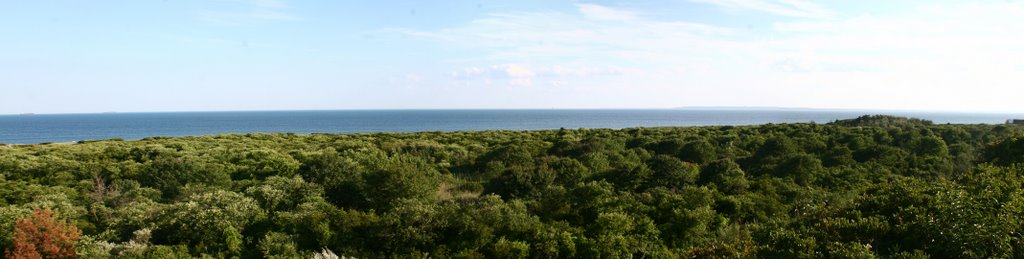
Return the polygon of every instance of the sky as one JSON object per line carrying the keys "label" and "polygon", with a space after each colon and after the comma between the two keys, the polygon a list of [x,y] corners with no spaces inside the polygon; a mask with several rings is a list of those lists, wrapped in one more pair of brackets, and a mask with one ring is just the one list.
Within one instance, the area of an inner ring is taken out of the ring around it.
{"label": "sky", "polygon": [[412,1],[184,0],[113,1],[42,0],[38,1],[0,1],[0,114],[185,111],[383,109],[482,109],[737,107],[778,107],[1006,112],[1024,111],[1024,1],[930,1],[684,0],[607,1]]}

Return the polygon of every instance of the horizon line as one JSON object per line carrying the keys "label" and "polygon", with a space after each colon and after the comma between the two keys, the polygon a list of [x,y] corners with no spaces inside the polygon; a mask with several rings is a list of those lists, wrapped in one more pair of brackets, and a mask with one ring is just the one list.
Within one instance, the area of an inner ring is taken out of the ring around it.
{"label": "horizon line", "polygon": [[717,110],[724,111],[731,110],[735,111],[742,110],[768,110],[791,111],[822,111],[873,112],[928,113],[950,113],[973,114],[1024,114],[1024,112],[1004,111],[976,111],[954,110],[912,109],[859,108],[826,108],[804,107],[770,106],[679,106],[677,107],[618,108],[353,108],[331,109],[295,109],[265,110],[184,110],[144,111],[125,111],[85,112],[25,113],[0,113],[0,116],[25,116],[48,115],[88,115],[111,114],[135,114],[158,113],[215,113],[238,112],[320,112],[343,111],[467,111],[504,110],[508,111],[553,110]]}

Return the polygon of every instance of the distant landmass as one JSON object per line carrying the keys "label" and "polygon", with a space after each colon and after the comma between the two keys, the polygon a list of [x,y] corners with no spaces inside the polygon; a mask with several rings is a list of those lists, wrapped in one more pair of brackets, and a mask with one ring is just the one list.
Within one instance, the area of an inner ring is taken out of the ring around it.
{"label": "distant landmass", "polygon": [[211,112],[115,113],[89,114],[52,114],[33,116],[0,116],[0,143],[27,144],[47,142],[67,142],[117,138],[130,140],[156,136],[189,136],[228,133],[339,133],[516,130],[599,128],[613,128],[684,126],[752,125],[774,123],[826,123],[868,115],[884,114],[929,120],[937,124],[1004,124],[1008,119],[1023,117],[1017,114],[917,112],[852,110],[827,110],[800,108],[761,107],[685,107],[677,109],[621,110],[563,110],[555,109],[521,110],[375,110]]}
{"label": "distant landmass", "polygon": [[672,108],[674,109],[687,110],[841,110],[839,109],[827,109],[815,108],[793,107],[786,107],[764,106],[684,106]]}
{"label": "distant landmass", "polygon": [[845,108],[819,108],[797,107],[758,106],[683,106],[671,108],[677,110],[717,110],[740,111],[806,111],[829,112],[855,112],[877,114],[902,113],[917,113],[921,114],[934,113],[951,113],[974,114],[1015,114],[1021,117],[1022,113],[1000,112],[988,111],[990,112],[970,111],[927,110],[899,109],[867,109]]}

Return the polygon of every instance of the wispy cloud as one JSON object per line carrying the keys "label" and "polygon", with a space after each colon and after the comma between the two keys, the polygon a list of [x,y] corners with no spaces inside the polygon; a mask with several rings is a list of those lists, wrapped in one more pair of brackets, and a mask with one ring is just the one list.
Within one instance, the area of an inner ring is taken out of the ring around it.
{"label": "wispy cloud", "polygon": [[538,85],[550,82],[558,82],[562,85],[598,76],[622,76],[631,71],[640,71],[655,66],[668,66],[683,60],[693,61],[704,60],[718,51],[710,48],[730,44],[716,39],[733,34],[733,29],[704,24],[681,21],[659,21],[646,18],[639,12],[592,4],[580,5],[573,13],[543,12],[495,13],[461,26],[438,30],[428,31],[394,28],[380,31],[387,34],[397,34],[443,45],[482,51],[486,54],[455,62],[466,65],[451,74],[452,78],[463,82],[506,83],[513,85]]}
{"label": "wispy cloud", "polygon": [[486,68],[473,67],[467,68],[460,72],[453,73],[453,77],[463,79],[480,79],[484,80],[489,84],[490,80],[497,79],[507,79],[511,85],[531,85],[536,74],[531,69],[519,64],[505,64],[501,65],[497,65]]}
{"label": "wispy cloud", "polygon": [[827,9],[813,2],[802,0],[689,0],[695,2],[711,4],[726,8],[750,10],[764,12],[778,15],[794,17],[817,18],[826,18],[832,16],[833,13]]}
{"label": "wispy cloud", "polygon": [[302,17],[286,12],[289,8],[289,4],[282,0],[217,0],[225,7],[217,10],[205,9],[197,12],[198,19],[211,24],[226,26],[231,26],[248,25],[269,22],[292,21],[302,20]]}
{"label": "wispy cloud", "polygon": [[490,83],[504,80],[511,85],[532,85],[535,80],[540,79],[547,79],[552,82],[564,82],[566,79],[574,77],[585,77],[607,75],[620,75],[626,73],[626,69],[611,67],[593,68],[595,67],[567,67],[563,66],[541,67],[534,67],[529,65],[519,64],[501,64],[487,67],[468,67],[450,73],[450,77],[457,80],[470,81],[478,80],[490,85]]}
{"label": "wispy cloud", "polygon": [[598,20],[632,20],[636,18],[636,13],[631,11],[615,9],[599,5],[593,4],[577,4],[579,10],[585,17]]}
{"label": "wispy cloud", "polygon": [[[455,67],[466,67],[452,74],[451,79],[460,81],[505,82],[518,85],[550,83],[607,87],[609,93],[644,92],[659,94],[643,96],[645,104],[664,106],[695,105],[722,105],[722,99],[737,105],[782,105],[816,107],[994,110],[1019,110],[1014,96],[1024,95],[1024,88],[1017,87],[1024,79],[1024,51],[1019,48],[1024,42],[1024,25],[1014,22],[1024,15],[1024,3],[960,3],[955,4],[926,4],[898,14],[870,16],[848,15],[794,22],[779,22],[767,27],[772,37],[763,37],[765,31],[752,32],[745,28],[732,28],[699,23],[649,19],[640,11],[625,11],[605,6],[588,7],[606,13],[626,12],[631,15],[607,15],[618,19],[595,19],[603,15],[583,12],[497,13],[462,25],[439,30],[423,31],[395,29],[389,31],[451,47],[466,49],[485,54],[451,63]],[[748,6],[782,15],[802,17],[824,17],[830,13],[823,8],[800,1],[736,1],[719,2],[724,6]],[[610,77],[595,77],[596,72],[566,72],[610,67],[620,67],[635,72],[614,74]],[[557,72],[556,67],[577,68]]]}
{"label": "wispy cloud", "polygon": [[[734,29],[705,24],[680,21],[659,21],[646,19],[636,13],[595,5],[580,6],[581,13],[535,12],[499,13],[475,20],[463,26],[431,31],[425,31],[396,28],[381,30],[382,33],[394,33],[453,46],[487,50],[489,54],[478,58],[482,61],[501,63],[518,63],[522,60],[529,60],[533,63],[572,66],[564,63],[622,62],[639,58],[673,56],[692,54],[699,56],[704,47],[726,43],[715,42],[717,37],[731,34]],[[613,17],[618,22],[607,22]]]}
{"label": "wispy cloud", "polygon": [[264,8],[283,8],[288,7],[287,1],[279,0],[220,0],[223,1],[240,3],[244,4]]}

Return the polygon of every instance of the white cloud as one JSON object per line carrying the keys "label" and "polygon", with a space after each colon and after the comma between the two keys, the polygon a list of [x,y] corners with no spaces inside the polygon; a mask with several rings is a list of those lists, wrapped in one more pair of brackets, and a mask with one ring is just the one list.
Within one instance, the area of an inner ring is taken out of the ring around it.
{"label": "white cloud", "polygon": [[501,79],[532,78],[536,74],[531,70],[520,64],[503,64],[484,68],[476,67],[469,67],[456,72],[451,73],[453,78],[462,79],[472,79],[480,78]]}
{"label": "white cloud", "polygon": [[283,8],[288,7],[288,3],[282,0],[218,0],[224,2],[228,2],[242,4],[262,8]]}
{"label": "white cloud", "polygon": [[621,21],[632,20],[636,18],[636,13],[629,11],[615,9],[595,4],[576,4],[580,12],[587,18],[598,20],[617,20]]}
{"label": "white cloud", "polygon": [[493,79],[528,78],[544,78],[567,77],[615,76],[628,74],[628,70],[619,68],[576,68],[557,66],[546,68],[538,68],[535,66],[525,66],[525,64],[513,63],[507,63],[487,68],[470,67],[457,72],[451,73],[452,77],[458,79],[488,78]]}
{"label": "white cloud", "polygon": [[450,73],[451,78],[464,81],[480,81],[489,83],[497,81],[503,81],[507,82],[511,85],[531,85],[536,80],[543,79],[553,85],[563,85],[568,83],[567,78],[575,78],[597,76],[623,75],[629,71],[625,69],[612,67],[601,68],[553,66],[551,67],[538,67],[521,64],[502,64],[488,67],[469,67]]}
{"label": "white cloud", "polygon": [[1024,89],[1018,86],[1024,82],[1024,51],[1018,47],[1024,45],[1024,24],[1015,21],[1024,16],[1024,6],[1019,3],[960,3],[956,4],[927,4],[899,14],[875,16],[857,16],[846,19],[774,24],[774,28],[785,36],[772,40],[757,42],[764,47],[755,52],[752,58],[776,63],[776,69],[795,73],[771,75],[776,78],[787,78],[787,86],[801,85],[809,89],[808,103],[818,106],[874,107],[914,109],[1022,111],[1013,96],[1024,96]]}
{"label": "white cloud", "polygon": [[507,75],[512,78],[527,78],[535,76],[535,73],[529,69],[525,68],[524,66],[515,64],[511,64],[503,66],[503,72]]}
{"label": "white cloud", "polygon": [[[742,28],[729,28],[683,21],[649,20],[639,13],[629,19],[611,23],[581,14],[547,12],[494,14],[462,26],[433,31],[394,30],[432,42],[487,53],[477,59],[459,60],[455,65],[469,68],[453,74],[455,80],[490,82],[503,81],[512,84],[550,84],[568,88],[583,86],[601,96],[562,96],[581,103],[607,97],[602,104],[615,107],[670,107],[695,105],[786,106],[812,107],[1023,111],[1016,97],[1024,96],[1024,52],[1024,24],[1017,21],[1024,16],[1024,3],[988,3],[928,4],[907,11],[888,15],[862,16],[849,15],[828,19],[772,24],[770,32],[754,33]],[[800,1],[772,1],[809,13],[824,13]]]}
{"label": "white cloud", "polygon": [[211,24],[222,26],[232,26],[249,25],[267,22],[296,21],[302,20],[302,17],[286,12],[289,7],[288,3],[283,0],[221,0],[218,2],[227,3],[226,8],[215,10],[205,9],[197,12],[198,19]]}
{"label": "white cloud", "polygon": [[537,71],[539,75],[547,77],[562,77],[573,76],[578,77],[595,76],[618,75],[623,75],[629,72],[629,70],[615,67],[594,68],[582,67],[566,67],[557,65],[545,70]]}
{"label": "white cloud", "polygon": [[691,0],[689,1],[711,4],[732,9],[743,9],[764,12],[778,15],[794,17],[817,18],[826,18],[832,16],[832,12],[813,2],[802,0]]}
{"label": "white cloud", "polygon": [[[667,57],[675,57],[687,55],[704,56],[709,52],[704,48],[726,44],[710,36],[733,34],[733,29],[704,24],[681,21],[656,21],[637,17],[613,23],[595,19],[586,15],[549,12],[530,13],[506,13],[492,14],[462,26],[433,31],[420,31],[405,29],[385,29],[383,33],[397,33],[408,36],[441,43],[450,46],[490,50],[487,55],[479,57],[480,61],[495,63],[529,63],[534,64],[599,67],[643,59],[663,60]],[[619,13],[624,11],[602,6],[589,8],[603,10],[608,13]]]}

